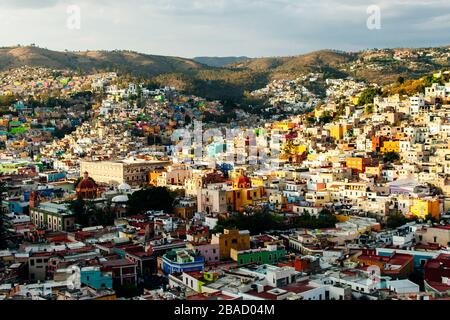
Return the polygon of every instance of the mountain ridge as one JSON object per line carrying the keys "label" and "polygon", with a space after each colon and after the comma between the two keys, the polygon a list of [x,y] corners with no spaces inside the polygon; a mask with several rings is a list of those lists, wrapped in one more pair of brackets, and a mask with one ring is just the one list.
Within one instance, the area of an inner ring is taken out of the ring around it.
{"label": "mountain ridge", "polygon": [[[327,49],[294,56],[253,58],[216,67],[187,58],[146,54],[128,50],[68,51],[61,52],[32,46],[0,47],[0,70],[6,70],[26,65],[62,69],[78,70],[83,72],[102,71],[115,71],[150,80],[160,85],[167,85],[175,87],[181,91],[198,95],[210,99],[241,101],[246,93],[263,87],[273,80],[285,79],[291,80],[309,73],[318,73],[322,75],[322,82],[315,85],[316,92],[324,92],[324,78],[352,78],[382,85],[393,83],[400,77],[415,79],[440,69],[450,67],[450,47],[422,48],[376,49],[354,52]],[[226,57],[208,57],[223,64]]]}

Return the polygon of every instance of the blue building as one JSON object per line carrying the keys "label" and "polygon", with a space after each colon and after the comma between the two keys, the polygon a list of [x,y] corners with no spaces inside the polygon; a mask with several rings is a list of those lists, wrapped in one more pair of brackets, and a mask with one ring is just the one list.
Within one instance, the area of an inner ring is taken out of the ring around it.
{"label": "blue building", "polygon": [[45,179],[48,183],[60,181],[66,179],[66,172],[52,171],[50,172],[46,172],[38,174]]}
{"label": "blue building", "polygon": [[3,202],[3,206],[8,208],[7,211],[11,213],[21,214],[28,213],[28,208],[29,204],[27,201],[13,200],[4,200]]}
{"label": "blue building", "polygon": [[112,275],[111,273],[103,272],[101,271],[100,267],[86,267],[81,269],[81,283],[95,289],[106,289],[104,288],[113,289],[113,284]]}
{"label": "blue building", "polygon": [[413,257],[414,267],[416,270],[423,271],[423,268],[425,264],[428,260],[436,258],[440,253],[441,252],[435,251],[429,251],[431,252],[423,251],[409,250],[405,250],[386,248],[377,248],[376,250],[376,254],[380,256],[390,256],[394,253],[406,254],[414,256]]}
{"label": "blue building", "polygon": [[162,257],[162,268],[164,273],[167,274],[186,272],[193,271],[203,271],[205,262],[204,257],[195,254],[194,251],[182,248],[183,249],[175,249],[168,252]]}

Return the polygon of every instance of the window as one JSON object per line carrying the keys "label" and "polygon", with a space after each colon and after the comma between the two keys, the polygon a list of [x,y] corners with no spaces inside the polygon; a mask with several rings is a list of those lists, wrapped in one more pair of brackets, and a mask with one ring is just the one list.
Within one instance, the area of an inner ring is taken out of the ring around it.
{"label": "window", "polygon": [[35,263],[34,259],[31,259],[30,262],[30,266],[34,266],[35,264]]}

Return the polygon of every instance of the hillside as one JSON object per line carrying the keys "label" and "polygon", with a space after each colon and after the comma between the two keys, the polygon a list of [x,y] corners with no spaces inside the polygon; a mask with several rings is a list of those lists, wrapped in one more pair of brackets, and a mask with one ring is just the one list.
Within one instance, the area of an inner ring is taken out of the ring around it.
{"label": "hillside", "polygon": [[31,46],[27,47],[0,48],[0,71],[25,65],[46,67],[60,69],[70,69],[88,72],[105,70],[121,72],[152,80],[161,85],[173,86],[182,91],[212,99],[231,100],[240,103],[247,91],[252,91],[263,87],[272,80],[286,79],[290,80],[312,72],[321,74],[322,81],[315,84],[314,92],[324,92],[324,78],[344,78],[350,76],[356,79],[383,85],[395,82],[400,76],[406,79],[416,79],[440,69],[450,67],[450,49],[446,47],[415,49],[376,49],[353,53],[331,50],[323,50],[296,56],[259,58],[240,61],[220,67],[207,66],[207,64],[222,65],[238,58],[199,58],[195,61],[191,59],[143,54],[129,51],[97,51],[75,52],[58,52]]}
{"label": "hillside", "polygon": [[243,56],[239,56],[241,57],[196,57],[192,59],[197,62],[208,66],[215,67],[223,67],[242,62],[247,62],[245,61],[251,60],[251,58]]}
{"label": "hillside", "polygon": [[154,76],[165,73],[176,72],[189,72],[193,70],[202,69],[206,67],[192,60],[176,57],[169,57],[143,54],[129,51],[96,51],[74,52],[59,52],[31,46],[24,47],[0,48],[0,71],[22,66],[24,65],[45,67],[59,69],[74,69],[89,72],[95,70],[115,70],[132,73],[137,76],[148,77]]}

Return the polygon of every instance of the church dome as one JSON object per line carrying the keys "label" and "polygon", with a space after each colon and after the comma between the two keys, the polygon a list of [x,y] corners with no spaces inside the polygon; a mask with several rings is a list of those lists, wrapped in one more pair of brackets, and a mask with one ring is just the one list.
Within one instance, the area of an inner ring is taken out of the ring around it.
{"label": "church dome", "polygon": [[247,177],[242,175],[242,176],[237,177],[234,182],[235,187],[240,188],[246,188],[251,187],[251,180]]}
{"label": "church dome", "polygon": [[118,188],[119,191],[123,191],[126,192],[131,190],[130,184],[129,186],[127,183],[123,183],[119,185]]}
{"label": "church dome", "polygon": [[88,173],[86,172],[85,172],[82,179],[80,181],[77,185],[76,188],[77,195],[80,196],[85,199],[91,199],[96,197],[97,195],[97,189],[98,189],[97,185],[93,179],[89,177]]}
{"label": "church dome", "polygon": [[95,182],[90,179],[82,179],[79,184],[78,183],[77,189],[83,190],[87,190],[94,189],[97,187],[95,183]]}

